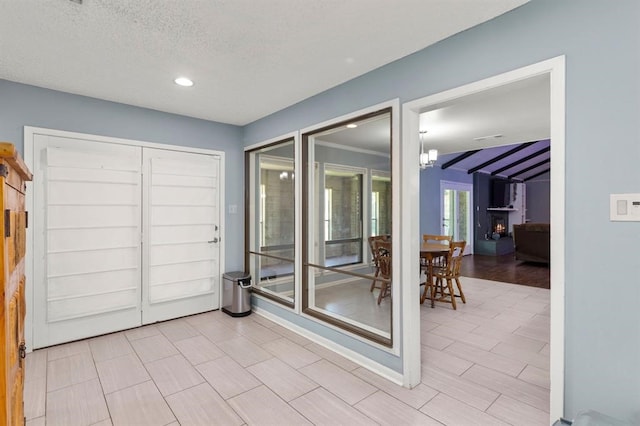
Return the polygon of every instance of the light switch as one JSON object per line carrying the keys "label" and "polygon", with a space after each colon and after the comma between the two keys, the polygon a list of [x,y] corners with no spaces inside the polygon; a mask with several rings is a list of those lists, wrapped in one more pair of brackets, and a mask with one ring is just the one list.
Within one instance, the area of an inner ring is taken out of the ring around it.
{"label": "light switch", "polygon": [[640,194],[610,194],[610,221],[640,221]]}
{"label": "light switch", "polygon": [[627,215],[628,210],[627,208],[627,204],[628,204],[627,200],[617,200],[617,215]]}

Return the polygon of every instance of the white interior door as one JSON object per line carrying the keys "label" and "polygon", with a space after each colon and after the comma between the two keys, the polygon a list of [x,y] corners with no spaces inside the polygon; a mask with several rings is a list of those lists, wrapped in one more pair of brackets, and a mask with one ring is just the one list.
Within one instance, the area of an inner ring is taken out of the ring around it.
{"label": "white interior door", "polygon": [[141,147],[136,147],[41,135],[34,135],[34,225],[35,229],[33,295],[34,348],[41,347],[141,325],[140,311],[141,297],[140,279],[141,273]]}
{"label": "white interior door", "polygon": [[220,268],[220,221],[219,178],[220,160],[218,156],[156,149],[143,148],[144,206],[143,270],[149,272],[143,276],[143,324],[219,308]]}
{"label": "white interior door", "polygon": [[221,154],[201,152],[191,153],[150,147],[143,143],[42,129],[34,134],[28,163],[34,173],[33,189],[27,192],[32,198],[32,263],[30,279],[34,293],[28,311],[28,323],[33,325],[32,348],[38,348],[134,327],[154,322],[219,308],[221,215]]}
{"label": "white interior door", "polygon": [[464,253],[465,255],[473,253],[473,223],[472,219],[473,205],[473,201],[472,194],[474,185],[456,182],[441,181],[441,206],[442,228],[442,235],[448,235],[452,236],[454,241],[459,241],[463,240],[467,242]]}

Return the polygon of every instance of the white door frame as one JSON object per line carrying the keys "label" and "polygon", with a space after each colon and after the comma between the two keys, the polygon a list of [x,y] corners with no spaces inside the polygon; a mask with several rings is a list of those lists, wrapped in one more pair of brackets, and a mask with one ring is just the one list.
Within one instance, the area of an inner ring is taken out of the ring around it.
{"label": "white door frame", "polygon": [[[467,219],[469,227],[467,238],[464,238],[467,242],[464,253],[466,255],[473,254],[473,222],[474,224],[473,217],[474,208],[473,197],[473,184],[460,182],[441,180],[440,183],[440,220],[444,221],[444,192],[446,189],[450,189],[458,191],[464,191],[469,192],[470,196],[469,203],[469,207],[467,213]],[[441,234],[444,234],[444,222],[441,225]]]}
{"label": "white door frame", "polygon": [[[419,190],[419,170],[415,153],[419,152],[419,113],[427,107],[535,76],[550,74],[550,109],[551,167],[551,256],[551,278],[550,301],[551,307],[550,324],[550,423],[564,414],[564,368],[565,298],[565,56],[559,56],[544,61],[422,98],[403,104],[402,121],[402,182],[401,206],[403,226],[402,237],[406,245],[401,267],[404,283],[418,283],[418,271],[414,264],[419,255],[419,245],[417,236],[419,232],[419,203],[415,195]],[[403,378],[405,387],[413,387],[420,383],[420,305],[416,302],[414,286],[405,284],[402,288],[403,360]]]}
{"label": "white door frame", "polygon": [[[48,136],[84,139],[99,142],[177,151],[213,155],[220,156],[220,182],[219,186],[220,212],[220,238],[223,244],[226,240],[225,235],[225,152],[222,151],[149,142],[74,132],[28,126],[24,126],[24,162],[30,170],[34,170],[34,135],[38,134]],[[33,350],[33,312],[34,302],[32,281],[34,276],[34,264],[33,251],[27,249],[25,260],[25,274],[27,282],[27,289],[25,294],[27,310],[25,321],[25,339],[28,353]],[[32,183],[28,181],[26,197],[26,209],[33,217],[38,213],[34,211],[34,204]],[[33,227],[28,227],[26,235],[27,247],[34,247],[35,241]],[[223,245],[220,250],[219,262],[221,267],[219,281],[222,284],[222,271],[225,264],[225,250]],[[222,303],[221,296],[222,291],[219,291],[219,307]]]}

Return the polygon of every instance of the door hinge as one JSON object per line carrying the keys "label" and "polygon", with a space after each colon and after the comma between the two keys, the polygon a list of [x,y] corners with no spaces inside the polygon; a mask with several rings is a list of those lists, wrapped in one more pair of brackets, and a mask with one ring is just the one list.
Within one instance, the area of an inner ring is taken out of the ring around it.
{"label": "door hinge", "polygon": [[19,354],[20,362],[26,358],[26,346],[25,342],[21,342],[19,346]]}

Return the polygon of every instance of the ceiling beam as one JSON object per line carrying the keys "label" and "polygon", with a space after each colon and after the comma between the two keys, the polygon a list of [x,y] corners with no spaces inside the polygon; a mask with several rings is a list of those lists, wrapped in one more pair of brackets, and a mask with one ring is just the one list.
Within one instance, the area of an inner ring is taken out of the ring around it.
{"label": "ceiling beam", "polygon": [[525,162],[545,153],[549,151],[552,147],[548,146],[516,161],[492,172],[491,175],[494,176],[504,171],[514,167]]}
{"label": "ceiling beam", "polygon": [[535,142],[530,142],[518,145],[518,146],[502,154],[501,154],[494,158],[479,165],[468,170],[467,173],[470,174],[474,173],[479,170],[485,167],[503,159],[520,151],[528,147],[537,142],[538,141],[533,141]]}
{"label": "ceiling beam", "polygon": [[533,165],[523,169],[513,174],[508,176],[508,180],[534,169],[542,165],[546,164],[550,162],[550,158],[539,162]]}
{"label": "ceiling beam", "polygon": [[550,171],[550,168],[547,169],[542,171],[536,174],[531,176],[524,179],[525,182],[535,178],[544,174]]}
{"label": "ceiling beam", "polygon": [[478,152],[483,151],[480,149],[476,150],[467,151],[462,154],[443,164],[441,167],[442,170],[446,169],[459,162],[473,155]]}

